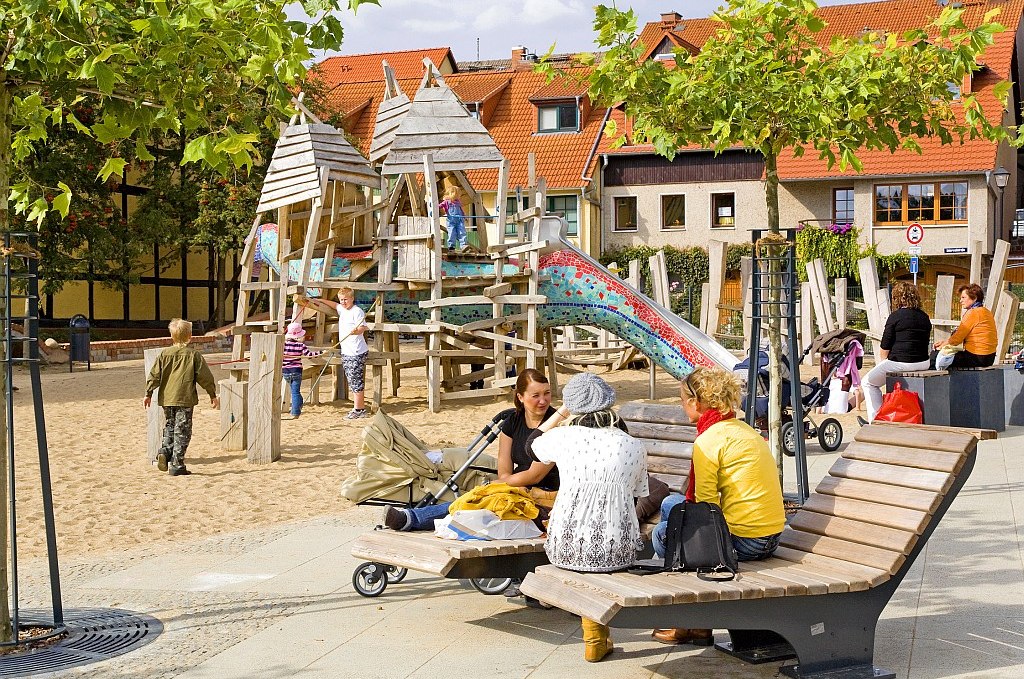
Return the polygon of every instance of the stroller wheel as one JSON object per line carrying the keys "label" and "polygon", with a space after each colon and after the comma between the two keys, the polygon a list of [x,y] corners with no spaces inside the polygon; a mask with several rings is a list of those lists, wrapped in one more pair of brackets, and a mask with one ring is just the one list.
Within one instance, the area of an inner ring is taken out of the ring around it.
{"label": "stroller wheel", "polygon": [[797,446],[795,426],[792,421],[783,423],[781,430],[781,436],[783,451],[784,455],[791,457],[795,456]]}
{"label": "stroller wheel", "polygon": [[386,573],[387,565],[371,562],[363,562],[353,571],[352,582],[355,589],[363,597],[377,597],[385,591],[388,583],[388,577]]}
{"label": "stroller wheel", "polygon": [[488,595],[497,595],[502,594],[512,583],[512,578],[475,578],[469,580],[473,587],[483,594]]}
{"label": "stroller wheel", "polygon": [[832,452],[838,449],[842,442],[843,438],[843,430],[839,421],[833,418],[828,418],[822,422],[818,429],[818,438],[820,446],[827,452]]}
{"label": "stroller wheel", "polygon": [[386,565],[385,570],[389,584],[392,583],[399,583],[408,575],[408,569],[403,567],[399,567],[392,565]]}

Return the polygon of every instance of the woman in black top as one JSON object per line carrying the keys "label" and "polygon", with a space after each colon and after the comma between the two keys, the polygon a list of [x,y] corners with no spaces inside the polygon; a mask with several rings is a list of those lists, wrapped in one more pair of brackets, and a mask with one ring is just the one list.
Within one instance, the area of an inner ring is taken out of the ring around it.
{"label": "woman in black top", "polygon": [[[526,440],[540,424],[557,411],[550,407],[552,395],[547,378],[537,369],[525,369],[518,377],[514,394],[515,413],[505,420],[499,437],[498,468],[498,480],[518,487],[534,487],[541,492],[531,491],[538,505],[551,506],[559,483],[557,469],[543,476],[528,481],[512,478],[516,474],[526,471],[535,460],[526,450]],[[387,507],[383,520],[388,528],[401,531],[434,530],[434,521],[447,515],[450,501],[424,507],[409,509]]]}
{"label": "woman in black top", "polygon": [[930,318],[921,308],[921,300],[917,287],[910,283],[898,282],[892,287],[891,298],[892,311],[887,319],[880,344],[882,360],[867,374],[862,383],[869,422],[873,420],[882,403],[882,388],[886,383],[886,374],[896,372],[928,369],[931,328]]}

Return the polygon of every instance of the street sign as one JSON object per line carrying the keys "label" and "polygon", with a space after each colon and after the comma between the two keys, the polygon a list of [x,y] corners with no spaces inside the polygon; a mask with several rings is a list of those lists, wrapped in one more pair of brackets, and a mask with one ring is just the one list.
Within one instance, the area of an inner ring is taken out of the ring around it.
{"label": "street sign", "polygon": [[916,256],[912,256],[910,259],[910,266],[909,268],[910,272],[916,276],[919,272],[919,258]]}
{"label": "street sign", "polygon": [[968,253],[968,247],[948,247],[943,250],[944,254],[964,254]]}
{"label": "street sign", "polygon": [[917,245],[922,242],[924,234],[924,229],[919,223],[913,223],[906,229],[906,237],[908,242],[912,245]]}
{"label": "street sign", "polygon": [[912,246],[914,245],[908,247],[908,252],[910,256],[915,257],[920,256],[922,250],[921,246]]}

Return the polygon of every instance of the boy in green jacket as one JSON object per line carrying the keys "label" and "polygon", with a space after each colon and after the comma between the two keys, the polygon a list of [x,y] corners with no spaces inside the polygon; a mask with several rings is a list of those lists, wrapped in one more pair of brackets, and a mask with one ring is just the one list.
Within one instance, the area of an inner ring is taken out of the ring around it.
{"label": "boy in green jacket", "polygon": [[188,346],[192,333],[192,323],[175,317],[170,323],[169,328],[174,345],[162,351],[149,375],[144,402],[146,408],[150,407],[153,391],[159,388],[159,404],[165,413],[165,423],[162,442],[157,458],[158,469],[174,476],[192,474],[184,465],[185,453],[191,439],[193,409],[198,403],[197,384],[210,395],[212,408],[217,409],[219,405],[214,378],[203,356],[196,350]]}

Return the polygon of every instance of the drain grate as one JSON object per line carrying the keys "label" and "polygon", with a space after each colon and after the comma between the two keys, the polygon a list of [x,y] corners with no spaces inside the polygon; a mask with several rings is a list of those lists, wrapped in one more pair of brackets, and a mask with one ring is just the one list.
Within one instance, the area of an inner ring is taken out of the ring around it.
{"label": "drain grate", "polygon": [[[116,609],[65,609],[65,624],[69,636],[50,647],[33,652],[0,657],[0,678],[24,676],[66,669],[109,659],[128,652],[147,644],[162,632],[163,628],[161,621],[147,615]],[[42,611],[22,611],[21,618],[23,623],[50,625],[50,620],[47,613]]]}

